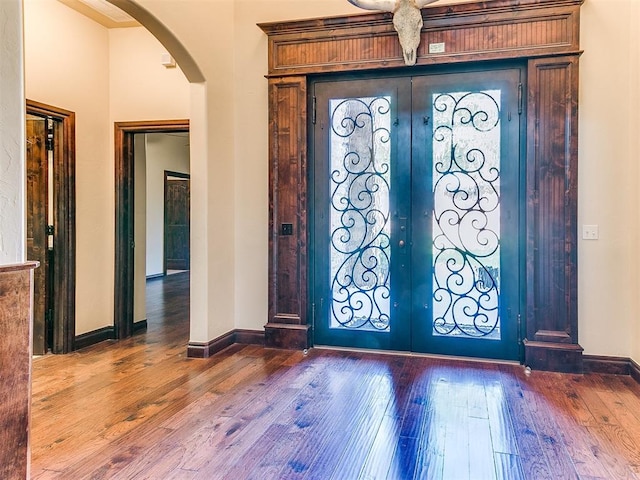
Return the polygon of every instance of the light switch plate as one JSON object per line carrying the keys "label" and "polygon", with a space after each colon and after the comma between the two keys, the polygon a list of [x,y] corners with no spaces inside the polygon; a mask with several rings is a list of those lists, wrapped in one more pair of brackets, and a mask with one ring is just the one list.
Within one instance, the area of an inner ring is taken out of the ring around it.
{"label": "light switch plate", "polygon": [[582,238],[585,240],[598,240],[599,236],[599,229],[598,225],[583,225]]}

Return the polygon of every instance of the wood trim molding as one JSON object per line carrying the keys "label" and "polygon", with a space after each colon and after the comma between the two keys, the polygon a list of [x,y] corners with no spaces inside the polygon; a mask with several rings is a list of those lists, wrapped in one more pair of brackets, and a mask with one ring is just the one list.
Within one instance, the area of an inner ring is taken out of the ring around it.
{"label": "wood trim molding", "polygon": [[54,194],[54,243],[57,247],[54,250],[53,282],[56,286],[54,293],[54,308],[53,353],[67,353],[74,350],[76,314],[76,194],[75,113],[71,111],[27,99],[26,104],[26,113],[51,118],[62,123],[62,151],[54,155],[54,185],[56,190]]}
{"label": "wood trim molding", "polygon": [[[417,65],[425,65],[486,60],[561,55],[579,51],[579,8],[584,0],[490,0],[452,5],[436,5],[422,10],[424,24],[421,41],[417,53]],[[392,22],[392,17],[388,12],[273,23],[262,23],[258,25],[269,37],[268,76],[298,75],[302,73],[336,72],[369,69],[404,67],[402,53]],[[445,51],[441,53],[429,53],[429,44],[444,44]]]}
{"label": "wood trim molding", "polygon": [[75,344],[76,350],[86,348],[107,340],[111,340],[115,339],[115,332],[113,326],[108,326],[96,330],[79,335],[75,337]]}
{"label": "wood trim molding", "polygon": [[636,382],[640,383],[640,365],[632,359],[627,357],[617,357],[588,355],[583,355],[584,365],[584,373],[594,373],[620,375],[626,376],[627,375],[631,376]]}
{"label": "wood trim molding", "polygon": [[632,370],[631,366],[633,362],[630,358],[622,357],[615,357],[591,355],[583,355],[583,359],[584,373],[612,374],[617,375],[630,375]]}
{"label": "wood trim molding", "polygon": [[259,345],[263,346],[265,343],[265,332],[260,330],[236,329],[235,332],[235,343],[241,344],[254,345]]}
{"label": "wood trim molding", "polygon": [[133,332],[135,333],[144,332],[148,329],[148,324],[147,319],[145,319],[134,322],[133,327]]}
{"label": "wood trim molding", "polygon": [[187,349],[187,357],[192,358],[208,358],[234,344],[244,344],[265,346],[265,337],[264,332],[255,330],[235,329],[224,334],[206,343],[190,342]]}
{"label": "wood trim molding", "polygon": [[133,142],[134,135],[143,133],[184,132],[189,132],[189,120],[185,119],[178,120],[167,120],[118,122],[114,123],[115,149],[115,255],[114,328],[116,338],[121,339],[129,337],[133,334],[134,315],[133,311],[134,279],[134,256],[133,252],[134,224],[134,154]]}

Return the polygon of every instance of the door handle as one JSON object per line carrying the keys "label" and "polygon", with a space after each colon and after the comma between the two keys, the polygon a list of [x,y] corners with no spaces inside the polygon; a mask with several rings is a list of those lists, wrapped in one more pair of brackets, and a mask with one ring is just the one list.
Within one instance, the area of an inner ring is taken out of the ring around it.
{"label": "door handle", "polygon": [[404,248],[407,242],[407,217],[400,217],[398,220],[399,228],[398,235],[399,239],[398,241],[398,245],[400,248]]}

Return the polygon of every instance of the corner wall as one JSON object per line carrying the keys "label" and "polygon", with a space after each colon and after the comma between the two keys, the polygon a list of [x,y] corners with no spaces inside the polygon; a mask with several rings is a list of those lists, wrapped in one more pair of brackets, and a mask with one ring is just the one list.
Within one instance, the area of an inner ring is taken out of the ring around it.
{"label": "corner wall", "polygon": [[638,264],[640,257],[637,245],[640,224],[637,212],[639,199],[637,183],[639,172],[635,143],[638,136],[638,110],[637,105],[638,73],[629,60],[633,56],[638,56],[640,47],[636,31],[638,6],[636,0],[587,0],[581,8],[581,46],[585,52],[580,59],[579,148],[579,229],[584,225],[599,225],[599,241],[579,240],[579,339],[587,354],[629,357],[633,354],[633,333],[637,325],[639,301]]}
{"label": "corner wall", "polygon": [[[640,22],[640,2],[634,2],[628,20],[631,26],[632,38],[630,39],[629,60],[631,74],[629,108],[630,116],[629,121],[631,130],[636,133],[629,137],[629,144],[628,148],[630,152],[640,152],[640,135],[636,132],[640,132],[640,31],[637,27]],[[631,312],[634,336],[632,334],[631,358],[640,366],[640,298]],[[633,244],[636,246],[640,245],[640,193],[636,187],[636,220],[639,230],[633,238]],[[640,254],[636,253],[635,270],[635,298],[638,299],[640,287]],[[637,167],[637,175],[635,184],[640,186],[640,167]]]}
{"label": "corner wall", "polygon": [[2,0],[0,4],[0,150],[0,172],[0,225],[0,265],[20,263],[25,260],[25,194],[26,178],[25,155],[25,116],[23,100],[24,94],[22,10],[20,0]]}

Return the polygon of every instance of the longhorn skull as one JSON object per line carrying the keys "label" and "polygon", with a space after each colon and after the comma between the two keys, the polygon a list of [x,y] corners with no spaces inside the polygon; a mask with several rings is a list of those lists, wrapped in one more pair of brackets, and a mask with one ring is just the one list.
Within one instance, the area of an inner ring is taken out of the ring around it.
{"label": "longhorn skull", "polygon": [[393,21],[394,27],[398,34],[403,53],[404,60],[406,65],[415,65],[417,57],[417,49],[420,43],[421,31],[423,24],[421,9],[428,4],[433,3],[438,0],[347,0],[352,4],[360,8],[368,10],[385,11],[393,13]]}

